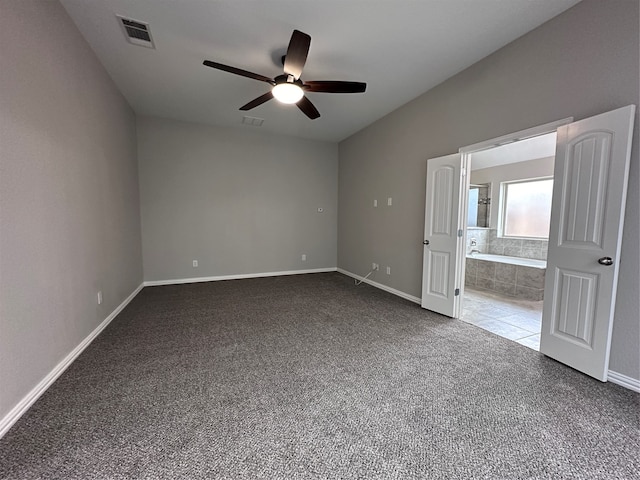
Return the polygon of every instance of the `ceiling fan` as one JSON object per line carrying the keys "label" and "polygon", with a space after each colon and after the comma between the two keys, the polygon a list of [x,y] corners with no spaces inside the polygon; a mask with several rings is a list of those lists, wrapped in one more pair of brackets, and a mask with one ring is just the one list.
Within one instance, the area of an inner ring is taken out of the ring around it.
{"label": "ceiling fan", "polygon": [[295,103],[301,111],[311,119],[320,118],[320,113],[309,99],[305,96],[305,92],[342,93],[363,93],[366,89],[366,83],[345,81],[311,81],[303,82],[300,77],[307,58],[311,40],[310,36],[298,30],[294,30],[290,40],[286,54],[283,58],[284,74],[271,78],[234,67],[207,60],[203,61],[204,65],[227,72],[268,83],[273,86],[271,90],[242,106],[239,110],[248,111],[274,98],[283,103],[288,104]]}

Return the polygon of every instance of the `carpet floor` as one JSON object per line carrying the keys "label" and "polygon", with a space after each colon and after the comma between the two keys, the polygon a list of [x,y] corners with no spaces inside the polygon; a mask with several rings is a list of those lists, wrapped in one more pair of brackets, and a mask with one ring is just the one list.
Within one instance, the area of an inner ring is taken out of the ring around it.
{"label": "carpet floor", "polygon": [[188,478],[239,479],[521,479],[530,478],[625,479],[640,478],[640,395],[612,384],[602,384],[525,347],[458,320],[449,319],[367,285],[354,286],[352,279],[337,273],[330,273],[145,288],[0,441],[0,479],[165,479]]}

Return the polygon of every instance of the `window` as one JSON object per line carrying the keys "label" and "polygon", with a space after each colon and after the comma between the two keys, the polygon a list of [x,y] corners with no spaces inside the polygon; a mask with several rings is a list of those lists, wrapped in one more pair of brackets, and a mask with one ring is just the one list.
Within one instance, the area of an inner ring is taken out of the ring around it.
{"label": "window", "polygon": [[553,179],[540,179],[503,183],[502,222],[502,236],[511,237],[548,238],[549,234]]}

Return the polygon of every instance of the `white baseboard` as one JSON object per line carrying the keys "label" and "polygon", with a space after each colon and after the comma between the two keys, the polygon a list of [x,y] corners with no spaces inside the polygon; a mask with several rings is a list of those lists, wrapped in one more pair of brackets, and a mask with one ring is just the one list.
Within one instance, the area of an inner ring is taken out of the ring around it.
{"label": "white baseboard", "polygon": [[36,401],[74,361],[80,354],[131,301],[140,292],[144,285],[142,283],[95,329],[58,364],[54,367],[52,371],[43,378],[5,417],[0,420],[0,439],[4,436],[15,423]]}
{"label": "white baseboard", "polygon": [[146,281],[142,284],[145,286],[154,286],[171,285],[193,283],[218,281],[267,277],[293,275],[315,273],[319,273],[334,272],[338,270],[334,267],[329,268],[322,268],[290,271],[268,272],[216,276],[202,277],[187,278],[163,280]]}
{"label": "white baseboard", "polygon": [[[77,346],[12,409],[5,417],[0,420],[0,438],[2,438],[17,421],[74,361],[84,350],[135,297],[145,286],[166,285],[212,281],[302,274],[311,273],[339,272],[361,281],[362,277],[340,268],[322,268],[318,269],[277,272],[268,272],[249,274],[208,277],[145,282],[137,287],[108,317]],[[640,392],[640,380],[609,370],[608,375],[608,381],[636,392]],[[364,283],[388,292],[415,303],[421,304],[421,299],[417,297],[365,278]]]}
{"label": "white baseboard", "polygon": [[[368,279],[364,279],[363,282],[380,289],[388,292],[417,304],[421,305],[421,299],[409,294],[393,288]],[[358,280],[362,280],[362,277],[353,273],[340,268],[337,269],[338,272],[346,275]]]}
{"label": "white baseboard", "polygon": [[609,370],[608,372],[607,381],[616,384],[633,391],[640,393],[640,380]]}

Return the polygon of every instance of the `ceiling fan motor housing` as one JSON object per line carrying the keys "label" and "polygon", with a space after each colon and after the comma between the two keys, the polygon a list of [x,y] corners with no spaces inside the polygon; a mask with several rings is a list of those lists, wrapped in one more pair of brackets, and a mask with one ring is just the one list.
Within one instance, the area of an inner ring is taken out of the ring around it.
{"label": "ceiling fan motor housing", "polygon": [[297,79],[297,80],[291,75],[284,74],[282,75],[276,76],[274,79],[275,85],[281,84],[284,83],[292,83],[302,88],[304,85],[301,79]]}

